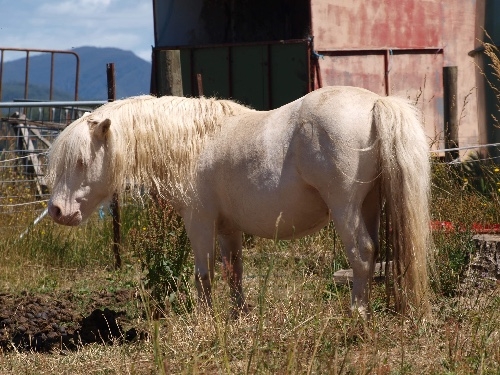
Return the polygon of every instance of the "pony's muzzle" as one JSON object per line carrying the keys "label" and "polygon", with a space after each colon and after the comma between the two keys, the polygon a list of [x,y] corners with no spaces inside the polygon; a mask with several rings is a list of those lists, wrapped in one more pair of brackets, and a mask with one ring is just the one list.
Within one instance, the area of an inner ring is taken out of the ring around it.
{"label": "pony's muzzle", "polygon": [[80,224],[82,220],[81,212],[78,210],[69,214],[65,214],[59,205],[55,204],[53,201],[49,201],[48,210],[49,214],[56,223],[63,225],[71,226],[75,226]]}
{"label": "pony's muzzle", "polygon": [[57,206],[51,203],[49,203],[49,207],[48,210],[49,214],[54,220],[57,219],[61,217],[62,213],[61,209]]}

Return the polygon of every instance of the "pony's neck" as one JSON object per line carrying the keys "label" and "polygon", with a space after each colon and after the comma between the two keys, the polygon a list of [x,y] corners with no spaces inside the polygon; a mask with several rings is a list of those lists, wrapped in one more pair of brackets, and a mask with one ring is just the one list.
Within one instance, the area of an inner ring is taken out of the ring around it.
{"label": "pony's neck", "polygon": [[169,97],[149,98],[139,102],[134,110],[122,106],[123,112],[120,133],[117,138],[121,138],[116,145],[124,156],[124,161],[122,167],[123,179],[129,187],[138,193],[145,188],[157,190],[160,194],[183,200],[187,199],[194,175],[198,158],[205,145],[207,139],[221,128],[224,118],[252,110],[231,101],[202,98],[187,98]]}

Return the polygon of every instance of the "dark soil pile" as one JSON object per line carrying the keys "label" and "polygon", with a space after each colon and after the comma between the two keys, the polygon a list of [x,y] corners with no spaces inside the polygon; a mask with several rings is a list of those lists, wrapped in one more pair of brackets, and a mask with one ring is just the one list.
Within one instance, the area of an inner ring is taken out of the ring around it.
{"label": "dark soil pile", "polygon": [[82,299],[70,291],[55,295],[38,295],[27,293],[19,295],[0,294],[0,351],[7,351],[11,350],[47,352],[57,350],[75,350],[79,346],[91,343],[110,344],[116,342],[130,341],[146,337],[144,333],[139,333],[138,329],[132,326],[133,320],[123,311],[107,307],[111,306],[119,308],[134,299],[133,292],[129,290],[125,290],[114,293],[103,292],[86,298],[82,307]]}

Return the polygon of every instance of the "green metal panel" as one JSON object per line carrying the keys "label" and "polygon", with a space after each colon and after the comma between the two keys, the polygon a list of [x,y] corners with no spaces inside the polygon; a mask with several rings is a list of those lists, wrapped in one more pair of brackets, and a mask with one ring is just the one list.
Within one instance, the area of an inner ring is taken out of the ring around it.
{"label": "green metal panel", "polygon": [[[478,101],[480,134],[483,133],[487,139],[481,139],[482,142],[491,143],[500,143],[500,129],[498,125],[500,120],[497,97],[498,93],[497,88],[500,87],[500,78],[493,67],[491,58],[486,55],[482,44],[475,50],[468,53],[475,58],[476,63],[480,68],[480,73],[476,74],[478,85]],[[485,0],[484,29],[489,35],[484,35],[483,42],[493,44],[500,48],[500,24],[498,20],[500,16],[500,2],[496,0]],[[500,149],[490,147],[488,150],[491,156],[497,157],[500,156]],[[497,159],[496,163],[500,163]]]}
{"label": "green metal panel", "polygon": [[208,48],[196,49],[193,51],[192,72],[192,79],[196,79],[195,77],[199,72],[202,76],[203,88],[203,93],[205,97],[230,98],[229,71],[229,52],[228,48],[223,47],[221,48]]}
{"label": "green metal panel", "polygon": [[[484,85],[485,93],[485,111],[487,115],[487,125],[488,137],[487,141],[490,143],[500,143],[499,112],[498,108],[499,103],[497,98],[500,81],[498,74],[493,67],[491,58],[483,54],[483,70],[488,83]],[[484,28],[490,37],[485,37],[483,42],[495,44],[500,47],[500,23],[498,22],[500,15],[500,2],[496,0],[486,0],[485,5],[485,21]],[[497,149],[492,152],[495,156],[500,156],[500,150]]]}
{"label": "green metal panel", "polygon": [[300,42],[286,43],[266,43],[260,44],[187,48],[181,48],[181,58],[183,90],[185,96],[197,96],[198,92],[196,75],[202,74],[203,94],[207,97],[230,98],[260,110],[266,110],[273,109],[290,102],[306,94],[309,90],[309,43],[306,39]]}
{"label": "green metal panel", "polygon": [[194,86],[193,85],[192,72],[191,53],[191,49],[181,49],[180,51],[181,69],[183,92],[183,96],[189,97],[196,96],[197,93],[193,91]]}
{"label": "green metal panel", "polygon": [[308,66],[308,46],[304,43],[299,44],[277,44],[271,46],[271,54],[270,58],[271,68],[271,91],[272,99],[271,108],[277,108],[307,94],[308,92],[309,73]]}
{"label": "green metal panel", "polygon": [[232,98],[244,104],[249,105],[257,109],[265,110],[269,109],[269,96],[268,49],[266,45],[259,45],[255,46],[240,46],[232,47],[231,55],[232,57]]}

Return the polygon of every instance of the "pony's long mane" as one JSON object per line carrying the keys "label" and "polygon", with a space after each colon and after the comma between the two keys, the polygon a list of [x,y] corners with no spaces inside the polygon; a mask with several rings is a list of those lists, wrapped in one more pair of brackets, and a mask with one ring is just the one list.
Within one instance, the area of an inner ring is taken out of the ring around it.
{"label": "pony's long mane", "polygon": [[188,98],[167,96],[158,98],[145,95],[107,103],[69,126],[55,141],[49,153],[49,176],[53,176],[64,168],[74,168],[79,159],[88,159],[91,147],[78,137],[80,127],[88,125],[92,133],[92,125],[106,119],[111,119],[110,132],[107,136],[106,144],[111,156],[108,182],[118,191],[128,188],[137,193],[144,189],[154,188],[161,194],[167,191],[171,194],[184,195],[190,183],[198,156],[203,148],[206,140],[220,128],[222,118],[252,110],[229,100],[219,100],[212,98]]}

